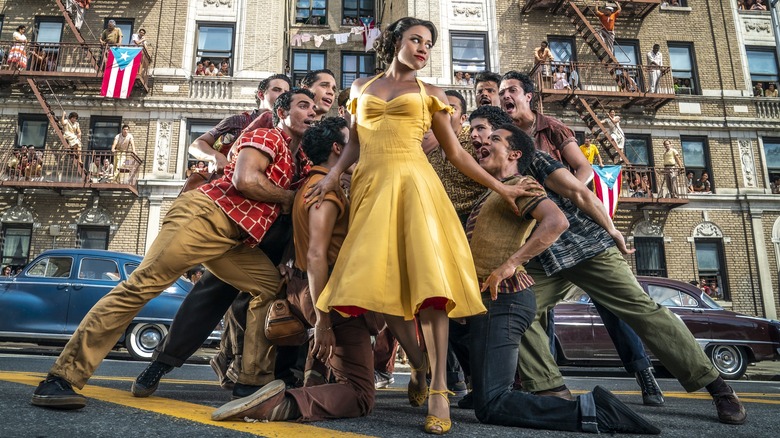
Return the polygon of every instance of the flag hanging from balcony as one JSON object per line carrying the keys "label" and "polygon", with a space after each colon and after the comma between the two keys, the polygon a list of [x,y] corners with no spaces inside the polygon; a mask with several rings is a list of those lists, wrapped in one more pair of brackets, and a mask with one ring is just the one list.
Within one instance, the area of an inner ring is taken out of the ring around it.
{"label": "flag hanging from balcony", "polygon": [[136,48],[128,47],[110,47],[107,51],[106,67],[104,74],[101,91],[101,96],[105,97],[125,99],[129,97],[132,91],[135,79],[141,64],[143,55],[141,47]]}
{"label": "flag hanging from balcony", "polygon": [[613,217],[616,211],[621,185],[621,174],[622,166],[618,165],[605,166],[601,167],[594,164],[593,168],[594,172],[593,185],[596,196],[602,201],[609,216]]}
{"label": "flag hanging from balcony", "polygon": [[381,33],[378,29],[375,28],[375,21],[373,17],[361,17],[360,20],[363,26],[363,41],[366,53],[373,48],[373,44]]}

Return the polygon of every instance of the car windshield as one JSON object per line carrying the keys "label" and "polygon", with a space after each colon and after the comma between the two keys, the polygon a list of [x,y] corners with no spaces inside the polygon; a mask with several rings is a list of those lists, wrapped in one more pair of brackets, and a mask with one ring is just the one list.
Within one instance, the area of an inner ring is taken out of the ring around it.
{"label": "car windshield", "polygon": [[710,308],[722,310],[723,308],[715,301],[709,296],[705,293],[701,293],[700,297],[702,301],[704,301]]}

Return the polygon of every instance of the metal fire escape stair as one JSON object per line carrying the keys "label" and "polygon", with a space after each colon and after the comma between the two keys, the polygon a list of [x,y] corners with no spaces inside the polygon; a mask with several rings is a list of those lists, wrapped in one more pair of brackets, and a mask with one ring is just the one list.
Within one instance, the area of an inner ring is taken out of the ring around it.
{"label": "metal fire escape stair", "polygon": [[616,164],[630,165],[631,163],[619,147],[612,137],[608,134],[608,130],[596,114],[592,107],[586,99],[580,96],[575,96],[573,100],[574,107],[583,121],[591,131],[602,148]]}

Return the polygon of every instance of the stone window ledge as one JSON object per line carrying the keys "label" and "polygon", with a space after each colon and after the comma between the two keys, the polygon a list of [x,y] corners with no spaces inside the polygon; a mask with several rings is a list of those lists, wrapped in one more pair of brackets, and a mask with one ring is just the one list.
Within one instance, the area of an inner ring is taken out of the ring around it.
{"label": "stone window ledge", "polygon": [[691,12],[692,8],[691,7],[683,6],[668,6],[661,5],[661,10],[672,12]]}

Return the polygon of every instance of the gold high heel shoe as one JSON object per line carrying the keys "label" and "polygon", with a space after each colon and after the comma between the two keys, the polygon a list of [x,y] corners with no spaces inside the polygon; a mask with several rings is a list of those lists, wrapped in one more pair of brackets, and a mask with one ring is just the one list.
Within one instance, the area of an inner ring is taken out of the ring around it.
{"label": "gold high heel shoe", "polygon": [[[424,426],[424,431],[429,434],[442,435],[451,431],[452,423],[451,419],[444,419],[431,415],[427,415]],[[436,395],[440,395],[445,398],[449,407],[449,402],[448,395],[454,395],[453,392],[446,390],[431,390],[428,391],[431,396]]]}
{"label": "gold high heel shoe", "polygon": [[[425,383],[425,387],[421,389],[413,388],[411,378],[407,390],[409,403],[413,407],[418,407],[423,405],[426,401],[428,397],[428,388],[426,380],[426,377],[423,377],[423,383]],[[423,355],[424,360],[422,365],[418,368],[412,367],[410,361],[410,366],[412,374],[424,370],[427,372],[429,365],[427,354]]]}

